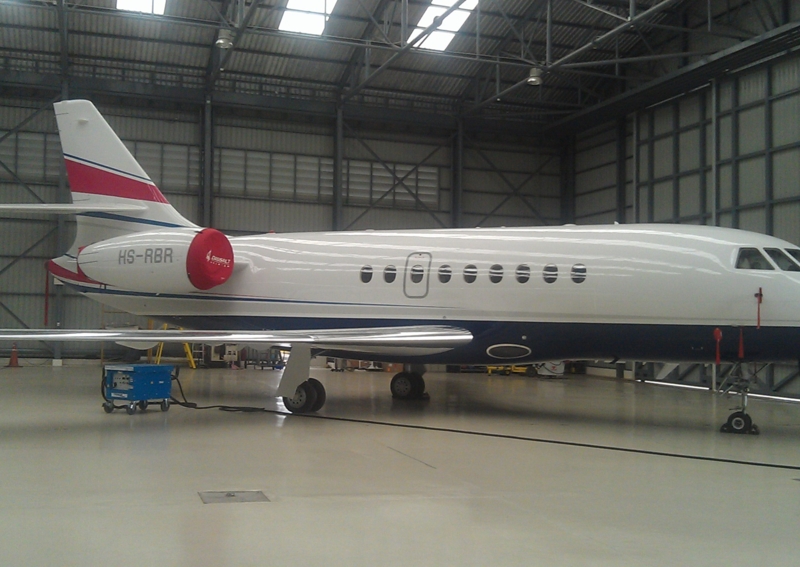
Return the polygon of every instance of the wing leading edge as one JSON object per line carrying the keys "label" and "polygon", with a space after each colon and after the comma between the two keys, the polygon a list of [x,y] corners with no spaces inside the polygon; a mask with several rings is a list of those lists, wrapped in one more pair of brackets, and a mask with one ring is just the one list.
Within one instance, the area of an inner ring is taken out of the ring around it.
{"label": "wing leading edge", "polygon": [[469,331],[458,327],[442,326],[404,326],[398,327],[337,329],[319,329],[288,331],[244,331],[232,330],[210,331],[176,330],[123,330],[105,329],[101,330],[31,329],[0,329],[0,340],[17,341],[106,341],[147,344],[160,343],[253,343],[279,345],[307,344],[316,349],[339,350],[357,353],[379,353],[387,355],[421,355],[442,353],[469,343],[473,337]]}

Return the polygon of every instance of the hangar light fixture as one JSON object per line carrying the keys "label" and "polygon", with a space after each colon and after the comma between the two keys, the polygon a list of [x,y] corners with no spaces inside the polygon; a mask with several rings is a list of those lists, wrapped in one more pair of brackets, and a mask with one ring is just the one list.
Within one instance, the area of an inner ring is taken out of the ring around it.
{"label": "hangar light fixture", "polygon": [[329,17],[338,0],[288,0],[286,7],[279,25],[279,30],[309,34],[314,35],[322,35]]}
{"label": "hangar light fixture", "polygon": [[165,11],[166,0],[117,0],[116,5],[117,9],[121,10],[138,12],[159,15],[163,15]]}
{"label": "hangar light fixture", "polygon": [[218,33],[218,37],[215,43],[216,46],[222,49],[229,49],[233,47],[232,34],[230,30],[226,28],[221,28]]}
{"label": "hangar light fixture", "polygon": [[530,71],[528,78],[526,80],[527,84],[533,86],[538,86],[542,84],[542,70],[539,68],[533,67]]}
{"label": "hangar light fixture", "polygon": [[[435,31],[431,32],[418,46],[422,48],[437,51],[444,51],[464,24],[478,3],[478,0],[466,0],[463,4],[446,16]],[[435,19],[439,18],[451,7],[455,4],[457,0],[432,0],[430,5],[421,18],[409,36],[408,41],[413,41],[420,33],[433,24]]]}

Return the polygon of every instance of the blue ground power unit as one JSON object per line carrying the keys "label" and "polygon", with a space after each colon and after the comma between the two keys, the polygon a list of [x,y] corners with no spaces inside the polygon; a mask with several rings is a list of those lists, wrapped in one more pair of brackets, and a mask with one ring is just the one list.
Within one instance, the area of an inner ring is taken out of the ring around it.
{"label": "blue ground power unit", "polygon": [[[160,403],[161,411],[169,410],[172,380],[175,367],[171,365],[133,364],[120,364],[104,366],[103,385],[102,391],[105,401],[103,405],[106,412],[110,413],[115,409],[125,409],[129,415],[136,412],[137,407],[141,410],[145,410],[150,403]],[[115,402],[123,402],[122,406],[115,405]]]}

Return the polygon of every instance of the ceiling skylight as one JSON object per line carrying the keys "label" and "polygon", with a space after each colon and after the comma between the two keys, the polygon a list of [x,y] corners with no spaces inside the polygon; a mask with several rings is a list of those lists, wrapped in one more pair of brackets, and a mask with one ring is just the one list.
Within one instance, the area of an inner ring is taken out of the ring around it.
{"label": "ceiling skylight", "polygon": [[[478,5],[478,0],[467,0],[460,6],[451,12],[438,27],[438,29],[430,33],[417,47],[439,51],[445,50],[455,36],[455,32],[461,29],[473,10]],[[439,17],[458,1],[456,0],[432,0],[431,4],[423,15],[410,35],[408,41],[410,42],[433,23],[435,18]]]}
{"label": "ceiling skylight", "polygon": [[159,15],[164,15],[166,0],[117,0],[116,7],[121,10],[131,11]]}
{"label": "ceiling skylight", "polygon": [[288,0],[287,5],[279,26],[279,30],[317,35],[321,35],[324,31],[326,23],[333,9],[336,4],[337,0]]}

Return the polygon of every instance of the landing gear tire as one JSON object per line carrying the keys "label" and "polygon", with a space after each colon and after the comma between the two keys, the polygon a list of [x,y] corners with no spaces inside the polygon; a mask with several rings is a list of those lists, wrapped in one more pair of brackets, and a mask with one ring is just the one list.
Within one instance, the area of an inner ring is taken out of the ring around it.
{"label": "landing gear tire", "polygon": [[283,397],[283,401],[284,405],[290,412],[298,414],[303,414],[312,412],[314,407],[317,402],[318,395],[315,387],[307,381],[300,384],[297,388],[293,398]]}
{"label": "landing gear tire", "polygon": [[399,399],[421,399],[424,395],[426,386],[423,378],[419,374],[411,372],[401,372],[394,376],[390,385],[390,389],[393,397]]}
{"label": "landing gear tire", "polygon": [[316,412],[320,410],[324,405],[326,401],[326,390],[321,382],[313,378],[308,378],[310,379],[306,382],[313,387],[316,392],[317,396],[316,402],[313,405],[311,412]]}
{"label": "landing gear tire", "polygon": [[722,426],[720,430],[727,433],[746,434],[751,434],[758,435],[759,433],[758,427],[752,423],[752,418],[747,414],[741,411],[737,411],[730,415],[726,423]]}

